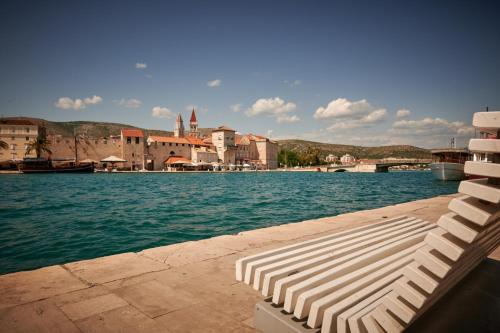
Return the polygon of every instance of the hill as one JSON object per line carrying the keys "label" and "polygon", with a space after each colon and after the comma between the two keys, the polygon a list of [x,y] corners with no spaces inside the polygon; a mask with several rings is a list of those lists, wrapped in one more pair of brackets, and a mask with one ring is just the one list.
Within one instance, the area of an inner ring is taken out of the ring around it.
{"label": "hill", "polygon": [[[83,135],[94,138],[102,138],[112,136],[120,136],[120,129],[131,128],[138,128],[144,131],[146,136],[150,135],[171,136],[173,135],[173,131],[156,130],[142,128],[120,123],[97,122],[89,121],[79,121],[57,122],[37,118],[25,117],[11,117],[3,119],[20,119],[29,120],[38,125],[46,128],[47,134],[61,135],[67,137],[73,136],[77,134]],[[211,129],[205,128],[199,128],[200,132],[204,135],[211,133]]]}
{"label": "hill", "polygon": [[332,154],[340,157],[345,154],[349,154],[359,159],[379,159],[388,157],[407,158],[430,158],[431,155],[429,150],[408,145],[397,145],[373,147],[368,147],[349,145],[332,144],[301,140],[280,140],[278,142],[280,151],[290,151],[300,156],[310,154],[314,151],[319,155],[319,159],[324,159],[327,155]]}

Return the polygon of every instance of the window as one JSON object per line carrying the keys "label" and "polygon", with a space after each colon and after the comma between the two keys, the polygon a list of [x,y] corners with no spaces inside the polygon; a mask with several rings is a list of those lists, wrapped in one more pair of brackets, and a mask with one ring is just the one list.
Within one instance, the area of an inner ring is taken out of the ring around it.
{"label": "window", "polygon": [[95,144],[97,145],[98,144],[98,140],[95,140]]}
{"label": "window", "polygon": [[185,146],[185,144],[182,144],[182,146]]}
{"label": "window", "polygon": [[134,157],[134,155],[136,154],[132,153],[132,157]]}
{"label": "window", "polygon": [[11,140],[14,141],[15,139],[15,137],[11,137]]}
{"label": "window", "polygon": [[176,146],[178,146],[178,143],[176,143]]}
{"label": "window", "polygon": [[127,144],[131,144],[131,137],[127,137]]}
{"label": "window", "polygon": [[30,128],[26,128],[25,130],[27,134],[28,133],[30,132]]}
{"label": "window", "polygon": [[169,146],[172,146],[172,143],[169,143]]}
{"label": "window", "polygon": [[15,128],[11,128],[11,133],[15,133]]}
{"label": "window", "polygon": [[138,144],[140,143],[140,138],[138,137],[135,138],[135,143]]}
{"label": "window", "polygon": [[162,142],[162,146],[165,146],[165,142]]}
{"label": "window", "polygon": [[28,141],[29,141],[29,137],[26,137],[25,140]]}

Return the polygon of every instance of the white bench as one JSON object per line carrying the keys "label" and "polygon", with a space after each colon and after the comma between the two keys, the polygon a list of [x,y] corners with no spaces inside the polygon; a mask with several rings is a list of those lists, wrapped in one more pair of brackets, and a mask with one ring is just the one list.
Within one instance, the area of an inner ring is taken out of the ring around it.
{"label": "white bench", "polygon": [[[449,205],[450,213],[444,214],[435,225],[406,215],[239,259],[236,263],[236,279],[251,285],[269,299],[256,305],[255,318],[255,328],[265,332],[400,332],[411,324],[484,259],[500,242],[500,182],[500,139],[473,139],[470,143],[469,150],[492,154],[494,163],[466,162],[465,172],[489,178],[465,181],[460,184],[459,190],[464,196],[452,200]],[[474,114],[473,126],[497,132],[500,128],[500,112]]]}

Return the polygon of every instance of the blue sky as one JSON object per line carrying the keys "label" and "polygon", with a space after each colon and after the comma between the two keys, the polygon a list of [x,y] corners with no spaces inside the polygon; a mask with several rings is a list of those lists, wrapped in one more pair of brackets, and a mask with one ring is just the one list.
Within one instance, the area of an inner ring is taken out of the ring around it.
{"label": "blue sky", "polygon": [[140,127],[171,130],[177,113],[189,119],[189,107],[196,106],[201,128],[225,124],[243,132],[266,134],[274,138],[299,138],[327,142],[368,145],[411,144],[426,147],[446,146],[452,136],[462,144],[475,132],[470,126],[472,114],[488,105],[492,109],[500,109],[500,21],[496,15],[500,8],[495,2],[479,1],[382,1],[378,2],[344,1],[19,1],[3,1],[0,7],[0,116],[33,116],[55,121],[88,120],[129,123]]}

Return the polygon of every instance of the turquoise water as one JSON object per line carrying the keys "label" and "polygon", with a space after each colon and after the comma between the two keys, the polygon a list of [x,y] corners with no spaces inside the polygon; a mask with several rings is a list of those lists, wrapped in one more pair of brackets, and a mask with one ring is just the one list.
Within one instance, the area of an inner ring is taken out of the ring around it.
{"label": "turquoise water", "polygon": [[433,179],[430,172],[348,173],[258,172],[260,173],[174,174],[170,173],[51,175],[0,175],[1,196],[0,201],[0,273],[32,269],[44,266],[181,242],[200,239],[291,222],[311,219],[378,207],[457,192],[458,182],[440,182]]}

